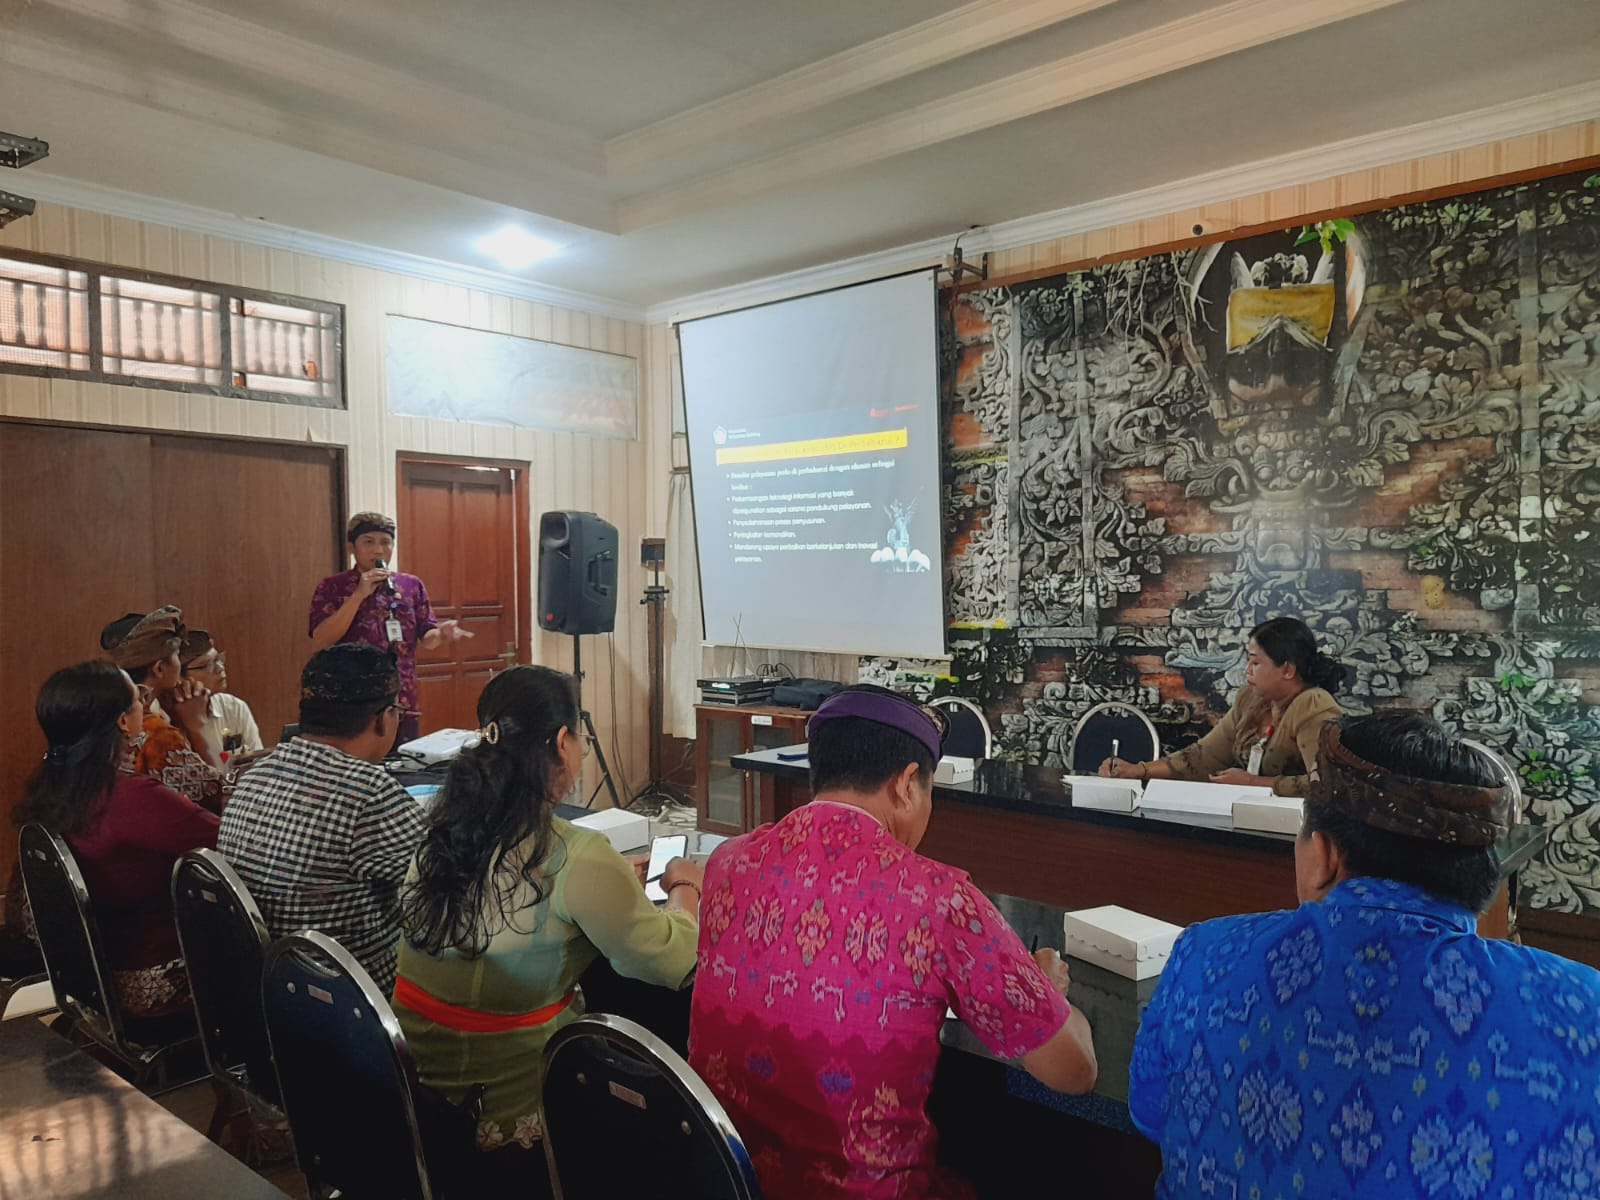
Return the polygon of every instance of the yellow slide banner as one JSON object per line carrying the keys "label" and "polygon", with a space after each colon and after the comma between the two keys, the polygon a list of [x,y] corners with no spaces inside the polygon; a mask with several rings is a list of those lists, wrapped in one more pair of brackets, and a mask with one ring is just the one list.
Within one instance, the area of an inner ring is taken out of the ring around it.
{"label": "yellow slide banner", "polygon": [[720,466],[852,454],[905,448],[908,444],[908,430],[903,428],[896,430],[746,446],[723,447],[716,450],[716,464]]}

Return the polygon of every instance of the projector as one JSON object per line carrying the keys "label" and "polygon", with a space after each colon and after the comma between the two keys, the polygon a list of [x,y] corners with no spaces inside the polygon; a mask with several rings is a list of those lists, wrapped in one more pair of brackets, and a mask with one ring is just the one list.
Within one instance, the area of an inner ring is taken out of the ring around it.
{"label": "projector", "polygon": [[770,700],[777,680],[773,678],[751,675],[743,676],[697,679],[701,703],[732,706],[759,703]]}

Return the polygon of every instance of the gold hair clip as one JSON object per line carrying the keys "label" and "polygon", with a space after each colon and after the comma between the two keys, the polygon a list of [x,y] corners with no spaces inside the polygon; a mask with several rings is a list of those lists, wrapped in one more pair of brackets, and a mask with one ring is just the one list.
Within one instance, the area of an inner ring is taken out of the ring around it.
{"label": "gold hair clip", "polygon": [[501,730],[496,721],[491,721],[478,731],[478,736],[483,743],[493,746],[499,743]]}

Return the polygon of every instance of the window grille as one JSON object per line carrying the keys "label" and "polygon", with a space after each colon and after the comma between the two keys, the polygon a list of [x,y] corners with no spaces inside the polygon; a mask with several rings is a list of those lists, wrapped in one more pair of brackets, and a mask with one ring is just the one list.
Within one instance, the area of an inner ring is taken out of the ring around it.
{"label": "window grille", "polygon": [[225,285],[110,269],[75,261],[6,251],[0,254],[0,372],[77,378],[335,408],[345,408],[342,347],[343,307],[326,302],[267,294]]}
{"label": "window grille", "polygon": [[0,370],[6,370],[9,364],[76,372],[89,371],[89,284],[86,272],[16,260],[0,259]]}

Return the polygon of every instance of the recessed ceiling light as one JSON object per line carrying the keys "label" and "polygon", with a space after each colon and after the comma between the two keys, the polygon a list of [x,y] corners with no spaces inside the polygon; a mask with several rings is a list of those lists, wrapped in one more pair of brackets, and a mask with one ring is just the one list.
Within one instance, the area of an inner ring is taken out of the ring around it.
{"label": "recessed ceiling light", "polygon": [[519,226],[507,225],[496,232],[480,239],[476,244],[479,251],[495,259],[503,269],[514,271],[522,269],[557,253],[561,248],[558,244],[530,233]]}

